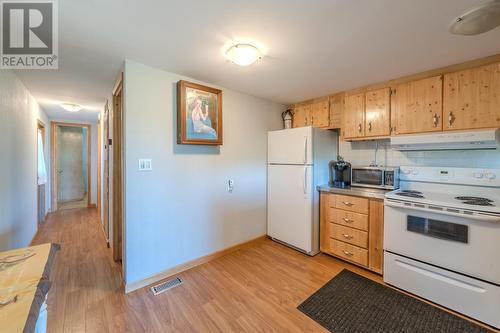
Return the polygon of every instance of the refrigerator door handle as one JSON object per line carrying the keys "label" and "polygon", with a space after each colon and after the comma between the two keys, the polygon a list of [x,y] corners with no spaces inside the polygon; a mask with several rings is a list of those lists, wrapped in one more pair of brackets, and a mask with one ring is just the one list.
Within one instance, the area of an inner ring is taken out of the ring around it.
{"label": "refrigerator door handle", "polygon": [[304,167],[304,173],[303,186],[303,190],[304,194],[307,194],[307,167]]}
{"label": "refrigerator door handle", "polygon": [[304,138],[304,156],[303,163],[306,164],[307,164],[307,150],[308,138],[306,135]]}

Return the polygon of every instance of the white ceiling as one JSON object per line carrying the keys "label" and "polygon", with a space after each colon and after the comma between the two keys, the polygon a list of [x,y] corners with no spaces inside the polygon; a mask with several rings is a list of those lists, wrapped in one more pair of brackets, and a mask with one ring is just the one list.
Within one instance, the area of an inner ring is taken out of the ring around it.
{"label": "white ceiling", "polygon": [[[148,1],[126,0],[59,0],[60,58],[59,71],[18,71],[19,75],[34,95],[51,114],[57,109],[52,103],[59,101],[77,102],[95,110],[102,108],[111,91],[125,58],[281,103],[294,102],[430,69],[494,54],[500,53],[500,28],[478,36],[454,36],[446,31],[453,18],[479,2],[475,0],[307,0],[216,0]],[[267,56],[251,67],[241,68],[223,58],[222,47],[230,41],[256,41]],[[89,111],[80,114],[97,114]]]}

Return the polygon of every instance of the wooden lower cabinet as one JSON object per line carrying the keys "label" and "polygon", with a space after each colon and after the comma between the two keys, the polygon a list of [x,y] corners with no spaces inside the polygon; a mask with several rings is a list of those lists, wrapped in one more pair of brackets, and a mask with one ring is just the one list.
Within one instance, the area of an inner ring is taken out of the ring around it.
{"label": "wooden lower cabinet", "polygon": [[[381,200],[334,194],[322,192],[320,198],[320,248],[321,252],[338,257],[364,267],[380,274],[383,274],[383,233],[384,211],[383,201]],[[347,205],[344,203],[350,203],[353,205]]]}

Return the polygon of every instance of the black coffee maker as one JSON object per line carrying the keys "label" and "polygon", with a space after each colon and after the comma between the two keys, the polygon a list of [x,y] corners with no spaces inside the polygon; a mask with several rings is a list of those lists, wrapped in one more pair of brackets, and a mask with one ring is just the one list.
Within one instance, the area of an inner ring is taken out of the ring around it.
{"label": "black coffee maker", "polygon": [[341,156],[337,156],[337,161],[329,161],[329,171],[330,175],[329,180],[329,186],[340,188],[345,188],[350,186],[351,180],[351,163],[345,162]]}

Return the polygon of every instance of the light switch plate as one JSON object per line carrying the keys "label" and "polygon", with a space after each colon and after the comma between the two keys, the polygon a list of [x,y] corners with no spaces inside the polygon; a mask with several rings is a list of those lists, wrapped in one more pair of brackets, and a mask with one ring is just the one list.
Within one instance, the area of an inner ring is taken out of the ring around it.
{"label": "light switch plate", "polygon": [[139,171],[151,171],[152,169],[152,160],[150,159],[139,159]]}

